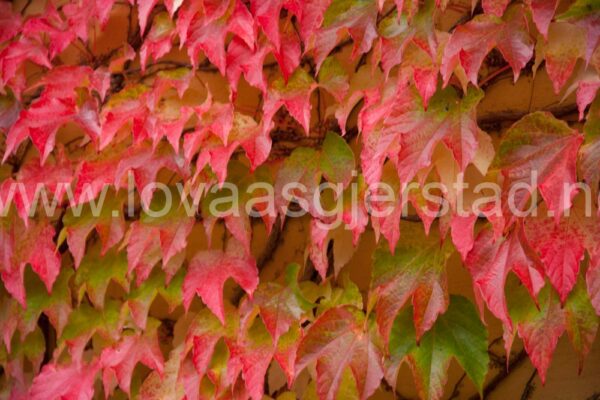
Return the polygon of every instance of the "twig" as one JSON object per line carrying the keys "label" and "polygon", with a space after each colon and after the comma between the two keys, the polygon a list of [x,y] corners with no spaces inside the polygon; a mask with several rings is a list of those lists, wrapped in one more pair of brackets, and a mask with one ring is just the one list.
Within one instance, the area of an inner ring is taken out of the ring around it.
{"label": "twig", "polygon": [[368,53],[363,53],[360,58],[354,70],[355,73],[359,71],[360,67],[364,65],[366,62],[367,57]]}
{"label": "twig", "polygon": [[503,73],[511,68],[509,64],[507,64],[486,76],[479,86],[483,87],[488,84],[494,79]]}
{"label": "twig", "polygon": [[[492,392],[508,377],[527,359],[527,356],[525,350],[521,350],[513,359],[510,364],[510,369],[502,369],[485,387],[482,394],[482,397],[485,398]],[[476,395],[472,396],[471,395],[470,400],[480,400],[479,394]]]}
{"label": "twig", "polygon": [[534,368],[534,369],[527,382],[525,386],[521,395],[521,400],[529,400],[533,394],[535,387],[533,381],[537,374],[537,369]]}
{"label": "twig", "polygon": [[[505,122],[510,122],[518,120],[531,112],[527,110],[511,110],[507,111],[504,111],[486,114],[487,115],[478,116],[478,124],[483,128],[484,125],[492,125]],[[574,104],[568,104],[556,107],[549,107],[539,110],[531,110],[534,111],[548,111],[558,118],[560,118],[573,113],[577,111],[577,106]]]}
{"label": "twig", "polygon": [[20,13],[22,14],[20,15],[25,15],[26,12],[29,7],[32,3],[32,0],[28,0],[24,7],[23,8]]}
{"label": "twig", "polygon": [[[277,220],[274,225],[273,230],[270,235],[266,245],[262,252],[257,258],[257,266],[259,270],[265,267],[268,262],[273,258],[275,252],[281,243],[283,230],[280,226],[279,222]],[[285,221],[284,224],[285,227]]]}
{"label": "twig", "polygon": [[448,400],[451,400],[456,398],[459,397],[460,393],[460,388],[462,385],[462,383],[466,376],[466,373],[463,373],[463,374],[455,384],[452,392]]}

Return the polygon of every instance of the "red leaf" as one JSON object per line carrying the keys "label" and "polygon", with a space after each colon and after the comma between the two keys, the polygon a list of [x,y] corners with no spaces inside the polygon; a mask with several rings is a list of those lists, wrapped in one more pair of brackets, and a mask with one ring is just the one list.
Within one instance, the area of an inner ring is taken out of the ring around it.
{"label": "red leaf", "polygon": [[179,198],[170,192],[168,198],[162,191],[160,196],[155,196],[149,208],[145,208],[140,220],[133,222],[130,228],[127,248],[128,268],[129,272],[136,271],[136,278],[138,285],[145,281],[155,264],[162,258],[162,266],[166,273],[168,282],[180,267],[183,260],[183,252],[187,245],[187,239],[193,228],[196,219],[186,213],[185,207],[181,206]]}
{"label": "red leaf", "polygon": [[182,4],[184,0],[165,0],[164,3],[168,11],[170,16],[172,17]]}
{"label": "red leaf", "polygon": [[[516,184],[525,185],[537,185],[549,209],[557,220],[563,212],[571,207],[571,202],[577,191],[574,185],[577,180],[576,175],[576,162],[578,149],[584,138],[577,131],[572,129],[565,123],[555,118],[550,113],[536,112],[526,116],[512,126],[509,130],[504,133],[498,152],[497,164],[500,168],[505,179],[502,201],[504,213],[506,217],[510,216],[507,191]],[[521,213],[531,196],[530,191],[522,189],[515,192],[511,200],[512,206]],[[534,175],[537,179],[532,183]],[[565,191],[568,186],[569,190]]]}
{"label": "red leaf", "polygon": [[461,255],[463,262],[473,247],[474,241],[474,235],[473,231],[477,216],[473,214],[461,215],[453,213],[452,215],[450,224],[451,228],[451,235],[454,245]]}
{"label": "red leaf", "polygon": [[381,363],[381,353],[371,340],[369,332],[365,330],[364,315],[348,305],[330,309],[325,312],[315,321],[301,341],[297,352],[296,367],[297,374],[312,362],[317,361],[317,392],[320,400],[332,400],[336,398],[344,369],[349,366],[355,380],[360,399],[367,399],[377,389],[383,376],[383,369]]}
{"label": "red leaf", "polygon": [[50,200],[47,208],[44,204],[45,210],[51,211],[52,203],[52,199],[58,206],[62,202],[65,192],[73,178],[73,174],[72,167],[69,161],[64,159],[64,155],[60,154],[55,162],[41,166],[37,158],[33,158],[30,162],[24,163],[17,175],[16,183],[18,186],[14,195],[14,201],[19,215],[23,220],[26,225],[30,216],[36,211],[34,207],[38,206],[39,201]]}
{"label": "red leaf", "polygon": [[[361,112],[361,124],[363,132],[368,128],[364,121],[373,120],[370,126],[374,126],[378,120],[383,122],[384,133],[394,136],[386,140],[400,144],[400,150],[396,155],[392,155],[392,160],[396,165],[400,182],[410,182],[420,170],[431,165],[431,158],[436,145],[441,142],[451,151],[461,171],[464,171],[469,163],[474,162],[478,148],[481,147],[479,129],[476,122],[476,107],[482,97],[482,91],[470,90],[460,101],[454,89],[450,88],[438,93],[433,97],[427,110],[423,109],[415,92],[403,78],[398,84],[397,91],[392,101],[383,102]],[[368,114],[374,113],[375,119]],[[393,154],[394,147],[390,146]]]}
{"label": "red leaf", "polygon": [[304,129],[305,133],[308,134],[310,127],[310,115],[311,107],[310,96],[312,92],[316,87],[316,83],[310,75],[304,70],[300,68],[297,68],[286,84],[282,79],[275,80],[270,86],[263,104],[263,121],[270,122],[275,114],[281,106],[285,106],[292,117],[298,121]]}
{"label": "red leaf", "polygon": [[546,274],[560,295],[561,302],[564,302],[574,286],[579,272],[580,264],[584,257],[585,234],[582,230],[580,221],[573,217],[567,218],[563,217],[558,225],[553,218],[536,217],[538,218],[528,218],[525,222],[525,233],[531,246],[539,253]]}
{"label": "red leaf", "polygon": [[482,3],[483,9],[486,14],[491,14],[500,17],[502,16],[507,6],[510,2],[510,0],[483,0]]}
{"label": "red leaf", "polygon": [[235,245],[231,244],[226,252],[215,250],[198,252],[190,262],[187,274],[184,281],[183,287],[184,307],[188,309],[194,296],[198,294],[207,306],[220,320],[224,325],[225,319],[223,300],[223,290],[226,279],[232,278],[251,296],[258,284],[258,273],[255,262],[250,256],[239,254],[233,249]]}
{"label": "red leaf", "polygon": [[[505,284],[508,273],[512,271],[519,277],[528,290],[533,299],[537,299],[537,295],[544,284],[544,277],[536,262],[529,257],[521,243],[522,235],[519,228],[511,233],[508,238],[495,238],[492,230],[488,228],[480,232],[471,251],[465,261],[467,267],[472,276],[475,295],[479,302],[483,300],[494,315],[502,321],[505,331],[512,332],[512,321],[509,315],[505,295]],[[508,350],[511,343],[506,343]],[[483,317],[482,311],[480,303],[480,313]]]}
{"label": "red leaf", "polygon": [[200,380],[207,374],[213,354],[218,341],[222,338],[229,337],[237,333],[239,318],[237,310],[227,304],[226,323],[225,327],[208,309],[204,309],[194,316],[186,335],[186,344],[192,347],[192,359],[197,374]]}
{"label": "red leaf", "polygon": [[193,66],[196,67],[198,59],[198,52],[202,50],[210,62],[217,67],[221,74],[225,76],[226,70],[225,38],[227,33],[227,27],[223,18],[216,19],[212,20],[206,17],[196,17],[192,22],[186,42],[188,48],[187,52]]}
{"label": "red leaf", "polygon": [[11,221],[6,221],[7,224],[0,225],[0,259],[4,260],[0,274],[6,290],[26,309],[26,297],[24,283],[24,272],[26,264],[30,264],[32,268],[45,284],[47,291],[51,293],[53,284],[60,271],[60,257],[53,239],[55,232],[53,227],[45,220],[30,222],[27,227],[19,220],[13,217]]}
{"label": "red leaf", "polygon": [[74,200],[71,205],[74,206],[90,202],[96,198],[101,192],[105,186],[114,184],[116,171],[120,154],[114,149],[118,156],[105,159],[90,160],[82,162],[77,169],[76,176],[77,181],[75,186],[74,195]]}
{"label": "red leaf", "polygon": [[543,294],[545,298],[540,300],[540,311],[533,306],[528,307],[521,317],[522,321],[518,325],[518,332],[523,341],[525,349],[532,363],[537,369],[543,383],[545,382],[546,372],[550,364],[551,358],[560,337],[564,333],[566,325],[564,313],[562,312],[560,304],[551,293],[547,292]]}
{"label": "red leaf", "polygon": [[585,30],[579,26],[566,22],[555,22],[550,24],[547,39],[547,43],[542,44],[538,44],[540,54],[535,56],[538,64],[542,54],[545,59],[547,72],[552,82],[555,93],[559,93],[562,88],[571,75],[574,69],[578,58],[585,56]]}
{"label": "red leaf", "polygon": [[[143,36],[145,32],[148,19],[153,8],[157,4],[158,0],[136,0],[138,8],[138,17],[140,29],[140,34]],[[133,4],[133,0],[130,0],[131,4]]]}
{"label": "red leaf", "polygon": [[281,39],[281,45],[280,50],[274,49],[274,54],[281,69],[282,74],[286,83],[291,75],[300,63],[301,52],[300,41],[295,31],[292,26],[291,22],[287,22],[284,34]]}
{"label": "red leaf", "polygon": [[[21,69],[23,63],[27,60],[29,60],[41,66],[51,69],[52,67],[47,56],[47,50],[39,43],[33,40],[21,36],[17,41],[13,41],[0,52],[0,68],[1,74],[0,87],[5,87],[17,74]],[[21,90],[14,90],[18,98]]]}
{"label": "red leaf", "polygon": [[254,294],[251,304],[256,304],[259,308],[259,312],[262,320],[266,328],[272,337],[275,344],[279,342],[280,337],[284,335],[300,321],[304,312],[312,306],[303,296],[298,284],[298,275],[300,267],[296,264],[290,264],[286,270],[285,277],[286,279],[285,286],[272,282],[265,283],[260,285]]}
{"label": "red leaf", "polygon": [[20,13],[13,13],[13,7],[11,3],[7,2],[2,2],[0,5],[0,42],[4,42],[11,39],[21,30],[22,20]]}
{"label": "red leaf", "polygon": [[175,25],[167,13],[159,13],[154,18],[152,26],[148,34],[147,34],[140,50],[140,62],[142,71],[145,71],[148,56],[151,56],[153,60],[157,60],[169,52],[172,46],[172,42],[175,32]]}
{"label": "red leaf", "polygon": [[103,382],[106,395],[112,394],[111,381],[111,377],[115,375],[120,388],[129,395],[132,374],[136,364],[140,362],[149,368],[162,374],[164,367],[164,363],[163,356],[160,349],[156,331],[156,327],[153,332],[147,333],[143,335],[133,335],[125,336],[122,340],[112,347],[105,348],[102,352],[100,360],[103,370]]}
{"label": "red leaf", "polygon": [[229,44],[227,50],[227,76],[232,94],[233,99],[235,99],[239,78],[242,73],[249,84],[261,90],[265,95],[266,91],[266,82],[263,71],[264,59],[270,49],[266,46],[257,46],[255,52],[250,48],[239,38],[235,37]]}
{"label": "red leaf", "polygon": [[[309,43],[313,40],[317,29],[323,24],[324,15],[332,0],[306,0],[300,2],[301,12],[294,12],[299,21],[299,29],[300,35],[304,43]],[[291,0],[287,6],[290,7]]]}
{"label": "red leaf", "polygon": [[69,25],[68,21],[64,20],[52,3],[47,3],[45,12],[39,16],[32,17],[25,22],[22,30],[24,35],[29,38],[36,38],[42,41],[45,34],[49,39],[48,53],[50,60],[65,50],[76,38],[76,30],[72,29]]}
{"label": "red leaf", "polygon": [[9,131],[6,143],[6,150],[3,161],[28,137],[30,137],[33,143],[37,148],[41,156],[39,161],[43,164],[55,145],[55,137],[58,130],[62,125],[70,121],[76,114],[76,106],[73,100],[56,98],[51,96],[43,96],[34,102],[29,109],[22,110],[18,119]]}
{"label": "red leaf", "polygon": [[356,58],[358,55],[366,53],[371,49],[373,41],[377,36],[376,22],[378,13],[377,5],[373,2],[367,2],[351,1],[337,6],[328,8],[323,17],[323,26],[314,32],[313,38],[308,42],[305,52],[309,51],[313,51],[315,55],[316,69],[319,70],[323,62],[338,42],[339,38],[339,32],[346,29],[354,42],[351,58]]}
{"label": "red leaf", "polygon": [[28,394],[28,398],[35,400],[42,400],[50,398],[68,400],[91,400],[94,396],[94,385],[95,377],[100,368],[98,361],[96,360],[86,365],[75,364],[65,365],[60,365],[53,363],[45,365],[40,373],[34,379]]}
{"label": "red leaf", "polygon": [[257,34],[257,29],[254,22],[253,16],[245,5],[241,0],[235,0],[235,4],[233,12],[228,21],[228,31],[240,38],[249,48],[254,48]]}
{"label": "red leaf", "polygon": [[548,30],[550,23],[552,20],[559,2],[558,0],[529,0],[528,3],[532,11],[532,16],[533,20],[541,34],[547,39]]}
{"label": "red leaf", "polygon": [[600,77],[596,75],[590,79],[583,79],[578,82],[576,95],[577,99],[577,103],[579,114],[579,119],[582,120],[583,119],[585,110],[588,105],[592,103],[596,96],[597,91],[600,87]]}
{"label": "red leaf", "polygon": [[600,177],[600,140],[595,140],[582,146],[580,152],[580,168],[582,177],[587,185],[589,185],[594,194],[597,194],[599,185]]}
{"label": "red leaf", "polygon": [[254,323],[250,328],[239,333],[236,342],[228,341],[228,346],[231,352],[231,357],[239,358],[242,364],[242,375],[246,389],[253,400],[262,400],[264,393],[264,388],[265,376],[274,354],[274,345],[271,337],[264,327],[261,323]]}
{"label": "red leaf", "polygon": [[[160,102],[161,98],[165,91],[172,88],[176,90],[180,99],[182,98],[189,87],[194,74],[192,69],[183,67],[179,69],[158,71],[153,86],[153,91],[152,95],[153,99],[151,103],[155,105]],[[188,112],[189,107],[185,106],[182,106],[182,111]],[[187,121],[186,117],[182,117],[184,125]],[[164,135],[169,138],[173,135]]]}
{"label": "red leaf", "polygon": [[273,45],[276,51],[279,51],[281,47],[279,29],[279,17],[284,1],[285,0],[253,0],[250,2],[251,6],[251,11],[255,19],[264,32],[266,36]]}
{"label": "red leaf", "polygon": [[450,38],[445,48],[441,68],[441,73],[446,86],[455,68],[460,64],[463,68],[468,78],[473,84],[477,85],[479,70],[486,55],[496,46],[513,69],[515,82],[521,70],[533,56],[533,43],[527,30],[527,24],[522,7],[515,7],[508,12],[503,19],[488,15],[478,16],[464,25],[459,25]]}
{"label": "red leaf", "polygon": [[315,218],[311,219],[310,230],[310,238],[309,255],[314,267],[323,281],[326,279],[329,265],[327,251],[327,245],[329,242],[327,238],[329,230],[321,226],[322,222]]}
{"label": "red leaf", "polygon": [[102,128],[99,143],[99,149],[103,150],[112,142],[119,130],[126,124],[131,123],[133,130],[133,136],[138,142],[147,136],[144,130],[144,124],[149,112],[147,105],[150,89],[146,86],[140,84],[127,87],[115,95],[112,96],[108,102],[103,108],[101,116],[101,124]]}
{"label": "red leaf", "polygon": [[[54,105],[53,100],[61,100],[65,103],[71,103],[75,104],[77,97],[76,88],[87,88],[90,94],[93,88],[102,96],[106,90],[99,79],[101,70],[95,71],[89,67],[85,66],[60,66],[51,70],[46,74],[34,85],[30,89],[38,88],[43,85],[44,89],[41,98],[33,104],[31,108],[37,108],[43,104],[49,109]],[[58,110],[50,110],[55,112]]]}
{"label": "red leaf", "polygon": [[417,340],[432,327],[436,320],[438,315],[443,313],[448,305],[448,296],[445,265],[450,253],[450,247],[432,234],[425,236],[421,227],[415,227],[415,223],[404,223],[401,228],[405,232],[402,239],[398,244],[393,255],[381,244],[373,256],[373,273],[370,292],[378,300],[375,307],[379,329],[385,341],[388,341],[394,318],[407,301],[412,300],[414,311],[414,322]]}
{"label": "red leaf", "polygon": [[156,188],[156,177],[158,173],[162,168],[166,168],[174,172],[178,172],[182,176],[188,176],[188,171],[182,157],[174,153],[171,147],[163,143],[157,147],[153,152],[151,146],[146,143],[141,144],[130,148],[121,158],[116,170],[114,184],[116,188],[127,187],[123,182],[128,171],[132,172],[135,184],[141,196],[142,203],[148,208],[154,192]]}

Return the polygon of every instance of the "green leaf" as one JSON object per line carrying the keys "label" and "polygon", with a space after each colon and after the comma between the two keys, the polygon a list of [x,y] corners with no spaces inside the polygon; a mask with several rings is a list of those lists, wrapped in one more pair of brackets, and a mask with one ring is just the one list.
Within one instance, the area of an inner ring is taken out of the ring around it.
{"label": "green leaf", "polygon": [[425,235],[423,227],[418,224],[408,222],[401,225],[402,237],[396,247],[394,254],[390,253],[387,244],[382,242],[373,255],[373,269],[370,294],[377,299],[376,306],[377,321],[381,333],[386,341],[389,336],[394,318],[405,304],[411,299],[415,308],[414,317],[414,325],[416,329],[417,337],[421,337],[434,323],[438,315],[444,313],[448,304],[448,297],[445,265],[453,249],[448,240],[442,241],[432,232],[429,236]]}
{"label": "green leaf", "polygon": [[[32,363],[34,367],[34,370],[38,370],[40,365],[43,360],[44,354],[46,349],[46,345],[44,335],[39,327],[36,327],[32,332],[27,335],[23,341],[15,335],[13,338],[11,346],[10,359],[15,360],[21,357],[24,357]],[[3,358],[0,355],[0,360]]]}
{"label": "green leaf", "polygon": [[353,176],[352,174],[355,166],[355,159],[352,150],[345,140],[339,135],[333,132],[328,132],[323,143],[320,161],[320,167],[326,179],[332,183],[341,183],[344,188],[349,184]]}
{"label": "green leaf", "polygon": [[72,341],[87,335],[86,342],[94,333],[98,332],[103,334],[108,337],[117,336],[118,332],[117,326],[119,325],[120,318],[120,303],[116,301],[108,301],[103,310],[98,310],[84,303],[83,303],[70,314],[68,322],[60,338],[60,342],[67,341]]}
{"label": "green leaf", "polygon": [[102,256],[100,246],[96,245],[86,253],[75,275],[75,284],[79,287],[78,296],[78,300],[81,301],[86,292],[90,300],[96,308],[103,308],[106,291],[111,281],[113,281],[121,286],[125,291],[129,291],[129,282],[126,277],[127,271],[127,258],[125,252],[109,251],[106,255]]}
{"label": "green leaf", "polygon": [[584,280],[580,277],[577,284],[571,293],[564,306],[566,329],[570,341],[577,353],[579,358],[579,372],[581,373],[585,356],[589,353],[596,337],[599,324],[599,318],[592,305],[586,290]]}
{"label": "green leaf", "polygon": [[[334,400],[340,388],[345,388],[343,377],[346,367],[350,369],[354,378],[359,396],[362,400],[369,398],[379,386],[383,376],[382,361],[383,357],[373,338],[368,322],[362,312],[351,306],[346,305],[329,309],[324,313],[312,324],[299,344],[296,360],[296,369],[297,373],[309,365],[316,361],[317,379],[317,392],[320,399]],[[339,398],[345,398],[345,389]]]}
{"label": "green leaf", "polygon": [[61,271],[54,284],[51,295],[48,294],[43,283],[35,276],[26,274],[25,283],[26,281],[27,303],[27,308],[19,315],[23,325],[21,330],[24,334],[32,331],[37,323],[39,317],[42,312],[46,314],[59,336],[67,322],[71,309],[71,295],[69,287],[70,280],[73,275],[73,270],[69,268],[61,268]]}
{"label": "green leaf", "polygon": [[176,306],[182,303],[182,285],[185,274],[183,270],[178,272],[165,286],[165,274],[159,270],[155,270],[145,282],[131,290],[127,299],[127,304],[131,314],[132,318],[137,326],[143,329],[145,328],[149,310],[156,296],[160,294],[169,306],[169,311],[172,312]]}
{"label": "green leaf", "polygon": [[[312,195],[316,191],[321,180],[321,174],[319,166],[319,153],[315,150],[311,148],[299,147],[294,150],[289,157],[286,158],[282,166],[278,171],[275,182],[275,203],[278,210],[285,210],[290,202],[283,196],[284,188],[292,186],[290,191],[299,199],[303,199],[308,202],[308,208],[312,202]],[[297,185],[303,185],[306,189],[302,194]]]}
{"label": "green leaf", "polygon": [[561,14],[556,17],[557,20],[578,19],[600,12],[600,2],[597,0],[576,0],[565,12]]}
{"label": "green leaf", "polygon": [[339,61],[333,56],[331,56],[325,59],[319,71],[318,76],[319,86],[323,88],[333,95],[336,99],[336,100],[341,102],[347,94],[349,87],[349,78],[348,74]]}
{"label": "green leaf", "polygon": [[465,298],[460,296],[452,296],[448,309],[445,314],[440,316],[431,330],[423,335],[418,345],[412,321],[412,308],[408,307],[403,310],[395,320],[390,338],[390,356],[386,370],[386,378],[395,388],[397,374],[401,363],[406,360],[411,366],[420,399],[438,399],[442,397],[447,378],[447,371],[453,356],[481,392],[488,369],[489,358],[487,350],[487,332],[485,327],[482,323],[473,304]]}
{"label": "green leaf", "polygon": [[96,203],[86,203],[68,208],[62,220],[64,226],[59,235],[58,246],[66,238],[69,249],[75,261],[75,268],[79,267],[83,258],[86,253],[86,241],[91,231],[95,229],[99,237],[102,244],[102,254],[122,240],[126,227],[123,216],[122,209],[125,197],[109,192],[104,198],[103,194]]}
{"label": "green leaf", "polygon": [[305,299],[298,285],[298,274],[300,267],[297,263],[293,263],[287,266],[285,277],[287,282],[285,286],[272,282],[268,282],[261,284],[253,295],[252,302],[258,306],[260,315],[264,323],[266,328],[273,338],[274,342],[277,343],[278,339],[289,330],[293,324],[297,324],[306,312],[312,309],[312,303]]}
{"label": "green leaf", "polygon": [[[324,299],[319,303],[319,311],[322,312],[334,307],[348,305],[355,307],[358,309],[363,309],[363,297],[357,285],[349,278],[348,274],[343,274],[340,280],[341,286],[331,288],[329,293],[327,293]],[[328,285],[332,285],[329,282]]]}
{"label": "green leaf", "polygon": [[[537,185],[542,196],[549,209],[557,216],[570,207],[570,202],[563,198],[565,184],[575,185],[576,181],[576,170],[577,154],[583,138],[577,130],[573,129],[565,122],[556,118],[551,113],[538,111],[527,115],[515,123],[503,134],[494,164],[501,169],[504,179],[504,191],[502,195],[502,205],[508,204],[506,198],[510,193],[506,190],[516,184],[530,183],[532,175],[537,173],[538,180]],[[532,194],[523,194],[515,197],[513,205],[519,210],[523,210]]]}

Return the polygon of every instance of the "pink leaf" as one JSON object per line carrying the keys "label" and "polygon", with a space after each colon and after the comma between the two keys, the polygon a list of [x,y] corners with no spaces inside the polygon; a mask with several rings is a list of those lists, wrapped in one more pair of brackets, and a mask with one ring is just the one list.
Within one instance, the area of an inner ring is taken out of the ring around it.
{"label": "pink leaf", "polygon": [[558,0],[529,0],[528,3],[532,11],[533,20],[541,34],[547,39],[548,30],[550,23],[552,20],[559,2]]}
{"label": "pink leaf", "polygon": [[531,58],[533,54],[533,43],[527,31],[527,24],[522,6],[510,10],[502,19],[488,15],[478,16],[464,25],[460,25],[451,36],[445,48],[440,71],[446,86],[455,68],[460,64],[463,68],[468,78],[473,84],[477,85],[479,70],[486,55],[496,46],[513,69],[515,82],[521,70]]}
{"label": "pink leaf", "polygon": [[575,285],[581,262],[584,257],[584,242],[583,233],[574,218],[562,218],[559,224],[556,224],[553,218],[528,218],[525,223],[525,233],[533,248],[539,253],[546,274],[558,292],[563,303]]}
{"label": "pink leaf", "polygon": [[164,367],[164,362],[155,329],[154,333],[148,333],[144,335],[133,335],[125,336],[122,340],[112,347],[105,348],[102,352],[100,362],[103,369],[103,381],[106,394],[113,392],[110,388],[110,377],[114,374],[120,387],[125,393],[129,394],[132,374],[136,364],[140,362],[149,368],[162,374]]}
{"label": "pink leaf", "polygon": [[510,2],[510,0],[483,0],[482,3],[483,9],[486,14],[491,14],[500,17],[502,16],[507,6]]}
{"label": "pink leaf", "polygon": [[56,249],[56,245],[53,240],[55,232],[53,227],[45,220],[31,223],[26,227],[20,220],[16,219],[0,229],[0,259],[4,260],[0,274],[6,290],[25,308],[26,304],[26,297],[24,283],[24,272],[26,264],[30,264],[32,268],[45,284],[47,291],[51,294],[52,287],[60,271],[60,256]]}
{"label": "pink leaf", "polygon": [[95,377],[100,368],[97,360],[85,365],[72,364],[63,366],[53,363],[45,365],[40,373],[34,379],[31,387],[29,391],[29,398],[33,400],[41,400],[51,398],[69,400],[91,400],[94,396],[94,385]]}
{"label": "pink leaf", "polygon": [[340,385],[344,368],[349,367],[356,382],[359,398],[366,399],[373,394],[383,377],[383,369],[381,363],[381,353],[371,340],[370,334],[364,330],[363,315],[350,306],[330,308],[316,320],[302,339],[297,352],[296,369],[297,373],[316,360],[317,382],[317,392],[320,399],[327,400],[335,399]]}
{"label": "pink leaf", "polygon": [[232,278],[251,296],[258,284],[258,273],[255,262],[252,258],[246,255],[240,255],[231,250],[224,252],[216,250],[198,252],[190,262],[188,271],[183,284],[184,307],[188,309],[194,296],[198,294],[210,310],[219,318],[221,322],[225,324],[225,317],[223,299],[223,288],[226,280]]}

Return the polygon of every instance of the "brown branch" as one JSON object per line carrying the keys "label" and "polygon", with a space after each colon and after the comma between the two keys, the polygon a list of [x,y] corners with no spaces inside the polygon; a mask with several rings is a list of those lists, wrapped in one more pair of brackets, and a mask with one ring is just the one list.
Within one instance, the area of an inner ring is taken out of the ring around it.
{"label": "brown branch", "polygon": [[[482,398],[487,398],[490,393],[491,393],[500,385],[527,359],[527,355],[525,351],[526,350],[522,350],[511,360],[509,369],[502,369],[485,387],[482,394]],[[476,395],[472,396],[471,395],[470,400],[480,400],[479,394]]]}
{"label": "brown branch", "polygon": [[23,15],[24,16],[27,10],[30,6],[32,4],[33,0],[28,0],[26,4],[24,6],[20,12],[22,16]]}
{"label": "brown branch", "polygon": [[535,388],[533,381],[537,374],[537,369],[534,368],[534,369],[527,382],[525,386],[521,395],[521,400],[529,400],[532,396],[534,392]]}
{"label": "brown branch", "polygon": [[488,75],[480,82],[479,86],[482,88],[489,84],[493,82],[495,78],[496,78],[507,71],[511,68],[509,64],[506,64],[506,65],[496,70]]}
{"label": "brown branch", "polygon": [[355,73],[359,71],[359,70],[366,62],[368,54],[368,52],[362,54],[357,64],[354,69],[354,71]]}
{"label": "brown branch", "polygon": [[540,111],[547,111],[553,114],[555,117],[560,118],[577,112],[577,106],[574,104],[564,104],[566,105],[550,106],[542,109],[529,111],[527,110],[509,110],[490,113],[478,116],[478,123],[480,127],[496,125],[500,123],[511,122],[519,120],[531,112]]}
{"label": "brown branch", "polygon": [[[280,225],[279,221],[276,221],[274,225],[273,229],[263,250],[257,258],[257,266],[259,270],[265,267],[268,262],[272,260],[275,252],[281,243],[283,238],[283,230]],[[284,229],[285,227],[285,221],[284,223]]]}
{"label": "brown branch", "polygon": [[466,373],[463,373],[462,375],[455,384],[453,388],[453,390],[448,399],[449,400],[455,399],[456,398],[460,396],[460,389],[462,385],[462,383],[466,377]]}

